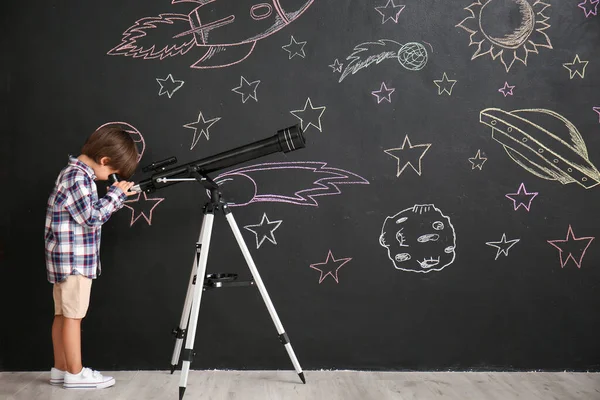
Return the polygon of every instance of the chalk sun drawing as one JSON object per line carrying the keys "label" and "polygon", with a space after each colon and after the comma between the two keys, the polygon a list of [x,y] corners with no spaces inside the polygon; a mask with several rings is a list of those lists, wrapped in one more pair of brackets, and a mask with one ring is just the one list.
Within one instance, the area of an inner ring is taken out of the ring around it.
{"label": "chalk sun drawing", "polygon": [[[297,162],[262,163],[231,170],[218,175],[214,180],[221,188],[225,200],[230,207],[245,206],[253,203],[266,202],[279,202],[302,206],[318,206],[318,197],[341,195],[343,185],[370,184],[367,180],[352,172],[327,166],[325,162],[304,161]],[[273,185],[273,182],[286,182],[286,185]]]}
{"label": "chalk sun drawing", "polygon": [[449,217],[445,215],[434,204],[417,204],[385,219],[379,239],[380,245],[387,249],[388,256],[396,269],[409,272],[426,273],[434,271],[440,271],[454,262],[456,255],[456,233]]}
{"label": "chalk sun drawing", "polygon": [[519,239],[513,239],[507,241],[506,235],[504,232],[500,241],[494,241],[486,242],[486,245],[497,248],[497,252],[494,260],[497,260],[500,255],[503,254],[508,257],[508,253],[511,248],[521,240]]}
{"label": "chalk sun drawing", "polygon": [[569,69],[570,79],[574,79],[575,75],[579,75],[579,77],[583,79],[585,75],[586,68],[589,62],[590,61],[581,61],[578,55],[576,55],[572,63],[564,63],[563,65],[568,71]]}
{"label": "chalk sun drawing", "polygon": [[220,117],[216,117],[208,120],[207,121],[200,110],[197,121],[182,125],[186,128],[195,130],[194,133],[190,150],[194,148],[198,142],[201,136],[204,135],[208,141],[209,139],[209,128],[222,118]]}
{"label": "chalk sun drawing", "polygon": [[100,126],[95,130],[97,130],[103,127],[110,126],[117,126],[125,131],[130,134],[134,141],[136,145],[138,152],[138,157],[137,161],[139,162],[143,156],[145,149],[145,141],[142,135],[139,130],[132,125],[126,122],[121,122],[115,121],[117,122],[109,122],[104,124]]}
{"label": "chalk sun drawing", "polygon": [[330,276],[334,279],[336,283],[339,283],[338,273],[341,267],[348,263],[353,258],[343,258],[335,259],[330,249],[329,251],[326,260],[323,262],[308,265],[309,267],[316,270],[320,272],[319,283],[320,285],[326,277]]}
{"label": "chalk sun drawing", "polygon": [[408,70],[415,71],[423,69],[427,63],[428,57],[427,49],[421,43],[413,42],[401,44],[393,40],[385,39],[381,39],[376,42],[366,42],[355,46],[354,50],[346,59],[348,62],[338,81],[342,82],[348,75],[357,73],[360,70],[368,67],[374,63],[378,64],[387,59],[396,59],[402,67]]}
{"label": "chalk sun drawing", "polygon": [[397,160],[397,170],[396,177],[399,177],[408,166],[409,166],[421,177],[422,159],[431,146],[431,143],[424,144],[412,145],[407,134],[401,148],[395,148],[384,150],[385,153],[393,157]]}
{"label": "chalk sun drawing", "polygon": [[477,168],[480,170],[482,170],[483,165],[487,159],[486,157],[482,157],[481,154],[481,150],[478,150],[475,156],[468,159],[472,166],[472,170],[476,169]]}
{"label": "chalk sun drawing", "polygon": [[[145,192],[141,193],[138,193],[136,198],[131,200],[126,200],[124,203],[124,207],[131,209],[132,214],[130,223],[130,227],[138,220],[143,217],[150,226],[151,224],[154,210],[165,198],[148,198]],[[143,194],[143,200],[141,196],[142,196]]]}
{"label": "chalk sun drawing", "polygon": [[507,112],[497,108],[489,108],[480,111],[480,122],[492,128],[492,138],[501,144],[512,160],[527,171],[541,178],[549,180],[555,180],[563,184],[575,182],[587,189],[600,184],[600,173],[589,159],[587,148],[581,135],[573,124],[561,115],[553,111],[542,109],[524,109]]}
{"label": "chalk sun drawing", "polygon": [[565,239],[549,240],[547,242],[559,250],[560,262],[561,268],[564,268],[570,258],[580,270],[583,259],[588,248],[596,237],[582,237],[576,238],[573,232],[571,225],[569,225],[566,237]]}
{"label": "chalk sun drawing", "polygon": [[[201,56],[189,67],[202,69],[227,67],[238,63],[248,58],[253,51],[258,41],[266,38],[285,27],[298,18],[311,6],[314,0],[296,1],[293,6],[283,8],[279,1],[255,4],[251,7],[237,7],[230,1],[190,0],[188,2],[197,6],[187,14],[165,13],[155,17],[145,17],[138,20],[123,32],[121,43],[108,51],[107,55],[117,55],[150,60],[184,55],[195,48],[202,52]],[[185,1],[175,1],[172,3],[182,3]]]}
{"label": "chalk sun drawing", "polygon": [[266,213],[264,213],[260,223],[252,225],[247,225],[243,228],[253,233],[256,237],[256,241],[257,249],[261,246],[265,239],[276,245],[278,245],[274,236],[274,231],[279,228],[283,220],[278,220],[270,221],[266,215]]}
{"label": "chalk sun drawing", "polygon": [[539,48],[553,49],[548,35],[544,31],[550,28],[549,19],[544,13],[550,6],[549,2],[543,2],[539,0],[477,0],[464,9],[471,14],[455,26],[461,28],[470,34],[469,46],[477,47],[471,59],[472,60],[489,54],[493,60],[499,59],[508,73],[513,66],[516,60],[527,66],[529,53],[539,54]]}
{"label": "chalk sun drawing", "polygon": [[398,23],[398,19],[400,14],[404,9],[406,5],[395,5],[393,0],[388,0],[385,6],[374,7],[375,9],[382,17],[382,25],[389,20],[392,20],[394,23]]}

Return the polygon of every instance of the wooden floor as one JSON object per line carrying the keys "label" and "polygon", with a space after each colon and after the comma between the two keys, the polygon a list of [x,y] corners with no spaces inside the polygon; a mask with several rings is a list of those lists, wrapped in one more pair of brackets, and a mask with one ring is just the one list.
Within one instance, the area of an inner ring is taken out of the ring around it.
{"label": "wooden floor", "polygon": [[[333,371],[305,371],[307,385],[302,384],[294,371],[191,371],[184,399],[239,400],[425,400],[433,399],[471,400],[528,400],[532,399],[549,400],[600,400],[600,373],[538,373],[534,372],[512,373],[458,372],[385,372]],[[101,372],[115,377],[117,382],[113,388],[89,391],[76,391],[53,387],[48,382],[50,372],[0,372],[0,400],[45,400],[49,399],[72,400],[102,399],[119,400],[161,400],[178,399],[179,371],[172,375],[167,371],[115,371],[111,373]]]}

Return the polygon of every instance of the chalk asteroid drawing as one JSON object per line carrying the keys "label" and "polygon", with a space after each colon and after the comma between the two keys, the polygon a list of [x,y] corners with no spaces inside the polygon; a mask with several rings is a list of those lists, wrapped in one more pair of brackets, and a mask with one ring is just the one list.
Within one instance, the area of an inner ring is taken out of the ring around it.
{"label": "chalk asteroid drawing", "polygon": [[415,71],[423,69],[427,63],[428,59],[427,49],[421,43],[413,42],[401,44],[393,40],[385,39],[381,39],[376,42],[366,42],[355,46],[354,50],[346,59],[348,62],[339,79],[340,82],[349,75],[357,73],[360,70],[368,67],[374,63],[378,64],[387,59],[396,59],[402,67],[408,70]]}
{"label": "chalk asteroid drawing", "polygon": [[387,249],[388,256],[393,263],[395,268],[404,271],[422,273],[428,273],[432,271],[440,271],[454,262],[456,255],[456,234],[449,217],[443,214],[440,209],[431,204],[415,205],[385,219],[379,240],[380,245]]}
{"label": "chalk asteroid drawing", "polygon": [[187,14],[165,13],[155,17],[145,17],[138,20],[123,32],[121,42],[106,54],[146,59],[163,59],[169,57],[184,55],[194,48],[198,48],[203,54],[189,67],[202,69],[227,67],[238,63],[250,56],[258,41],[263,39],[282,29],[301,16],[312,4],[314,0],[297,0],[292,2],[276,0],[270,2],[210,0],[196,0],[176,1],[172,3],[190,2],[197,6]]}
{"label": "chalk asteroid drawing", "polygon": [[103,127],[110,126],[115,126],[119,127],[128,133],[133,139],[136,145],[138,152],[138,163],[143,156],[145,149],[145,142],[144,138],[138,129],[132,125],[126,122],[114,121],[116,122],[109,122],[102,125],[95,129],[97,130]]}
{"label": "chalk asteroid drawing", "polygon": [[480,122],[492,128],[492,138],[504,146],[506,152],[514,162],[531,173],[541,178],[549,180],[555,180],[563,184],[575,182],[587,189],[600,184],[600,173],[589,159],[587,148],[582,136],[574,125],[563,116],[551,110],[539,109],[528,109],[516,110],[507,112],[497,108],[489,108],[480,111]]}
{"label": "chalk asteroid drawing", "polygon": [[539,54],[539,47],[552,49],[551,41],[545,32],[550,26],[549,17],[544,14],[550,6],[549,2],[543,2],[539,0],[477,0],[464,9],[471,14],[455,26],[461,28],[470,34],[469,46],[477,47],[471,59],[472,60],[489,54],[494,61],[499,58],[508,73],[513,66],[516,60],[527,66],[529,53]]}
{"label": "chalk asteroid drawing", "polygon": [[[256,164],[231,170],[218,175],[214,180],[221,188],[225,200],[230,207],[243,206],[260,202],[280,202],[303,206],[318,206],[318,196],[333,196],[342,194],[341,188],[343,185],[364,184],[370,184],[367,180],[353,172],[327,166],[326,162],[303,161],[305,162],[285,162]],[[285,185],[273,184],[273,182],[285,182]]]}

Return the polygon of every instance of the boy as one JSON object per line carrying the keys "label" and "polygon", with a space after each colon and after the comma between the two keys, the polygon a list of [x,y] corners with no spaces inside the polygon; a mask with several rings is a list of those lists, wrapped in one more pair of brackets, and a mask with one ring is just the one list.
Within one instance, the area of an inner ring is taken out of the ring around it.
{"label": "boy", "polygon": [[80,327],[88,308],[92,281],[102,272],[99,258],[100,248],[101,227],[115,211],[121,208],[128,195],[133,182],[119,181],[109,187],[105,196],[99,200],[95,180],[107,181],[110,174],[115,173],[127,179],[134,173],[138,162],[138,153],[135,143],[128,133],[117,127],[106,126],[97,130],[88,138],[77,158],[70,156],[68,164],[60,173],[48,201],[45,228],[45,252],[48,281],[54,285],[53,292],[55,315],[52,327],[52,337],[54,353],[54,366],[51,370],[50,383],[72,389],[99,389],[115,385],[114,379],[82,366]]}

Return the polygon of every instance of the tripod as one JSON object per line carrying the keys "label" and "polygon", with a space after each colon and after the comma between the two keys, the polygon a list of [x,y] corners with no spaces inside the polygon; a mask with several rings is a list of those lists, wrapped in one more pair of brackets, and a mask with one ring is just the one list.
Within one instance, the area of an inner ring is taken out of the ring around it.
{"label": "tripod", "polygon": [[[280,341],[284,346],[290,358],[295,369],[303,383],[306,383],[304,374],[294,352],[290,342],[271,300],[231,211],[226,203],[222,201],[218,185],[207,176],[194,171],[189,173],[195,177],[174,179],[162,178],[161,183],[180,181],[196,181],[202,184],[210,193],[210,198],[206,203],[203,209],[203,218],[190,278],[186,295],[184,307],[178,328],[173,330],[176,340],[171,363],[171,375],[176,368],[181,354],[182,365],[179,389],[179,400],[183,398],[186,389],[189,370],[194,354],[193,349],[202,292],[208,289],[232,286],[257,286],[278,332]],[[212,274],[206,275],[206,269],[215,212],[219,209],[223,212],[247,263],[254,281],[244,282],[237,282],[237,274]],[[199,286],[197,277],[203,277],[203,287]],[[180,348],[185,337],[185,347],[182,353]]]}

